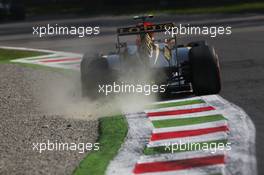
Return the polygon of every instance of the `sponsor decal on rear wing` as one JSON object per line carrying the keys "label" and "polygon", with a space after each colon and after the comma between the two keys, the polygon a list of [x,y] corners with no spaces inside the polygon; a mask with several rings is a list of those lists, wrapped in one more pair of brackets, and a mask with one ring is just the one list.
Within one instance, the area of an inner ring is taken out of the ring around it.
{"label": "sponsor decal on rear wing", "polygon": [[163,24],[157,24],[146,26],[137,26],[133,27],[119,28],[117,30],[117,34],[121,36],[124,35],[133,35],[142,33],[155,32],[162,32],[167,31],[165,30],[171,28],[175,26],[174,23],[165,23]]}

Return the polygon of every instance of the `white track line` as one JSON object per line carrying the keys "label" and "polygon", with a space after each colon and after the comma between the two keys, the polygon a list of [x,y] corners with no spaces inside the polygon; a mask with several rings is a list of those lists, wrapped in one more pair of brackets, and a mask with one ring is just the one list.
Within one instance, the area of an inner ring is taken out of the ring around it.
{"label": "white track line", "polygon": [[43,49],[36,49],[30,48],[18,47],[14,47],[0,46],[1,49],[6,49],[15,50],[19,50],[34,51],[39,52],[50,53],[62,55],[66,55],[77,56],[82,56],[81,54],[68,52],[59,51],[55,51]]}
{"label": "white track line", "polygon": [[58,57],[58,55],[56,54],[51,54],[47,55],[44,55],[32,57],[23,58],[19,58],[14,60],[11,60],[11,62],[23,62],[27,63],[27,62],[31,63],[32,62],[36,62],[42,59],[45,59],[51,57]]}
{"label": "white track line", "polygon": [[77,64],[70,65],[72,64],[64,65],[60,63],[67,63],[76,62],[76,60],[65,60],[62,62],[46,62],[44,63],[40,61],[46,60],[45,61],[57,59],[74,58],[80,58],[80,62],[82,55],[80,54],[73,53],[67,52],[55,51],[40,49],[35,49],[19,47],[10,47],[0,46],[0,48],[4,49],[19,50],[31,51],[47,53],[49,54],[45,55],[44,55],[32,57],[21,58],[13,60],[10,61],[12,62],[21,63],[34,64],[49,67],[66,69],[79,70],[81,69],[75,65]]}

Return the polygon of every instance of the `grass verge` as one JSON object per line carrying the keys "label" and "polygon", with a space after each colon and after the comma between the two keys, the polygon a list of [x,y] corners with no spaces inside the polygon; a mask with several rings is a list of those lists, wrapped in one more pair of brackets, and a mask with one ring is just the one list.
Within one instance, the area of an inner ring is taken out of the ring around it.
{"label": "grass verge", "polygon": [[0,64],[15,64],[20,65],[26,67],[38,69],[42,69],[46,70],[51,71],[62,73],[76,73],[75,71],[66,69],[44,66],[36,64],[23,63],[15,62],[11,62],[11,60],[16,59],[23,58],[40,56],[44,55],[48,55],[50,53],[42,52],[32,51],[20,50],[8,49],[4,49],[0,48]]}
{"label": "grass verge", "polygon": [[21,50],[5,49],[1,49],[0,47],[0,63],[9,63],[10,61],[11,60],[16,59],[29,57],[33,57],[38,56],[45,55],[48,53],[41,52],[31,51]]}
{"label": "grass verge", "polygon": [[100,150],[98,151],[94,151],[88,154],[80,163],[73,173],[75,175],[84,175],[91,174],[102,175],[105,173],[107,166],[112,159],[114,158],[121,146],[126,136],[128,128],[127,127],[127,123],[124,117],[122,116],[115,116],[111,117],[106,117],[99,119],[99,137],[97,142],[101,143],[100,144]]}

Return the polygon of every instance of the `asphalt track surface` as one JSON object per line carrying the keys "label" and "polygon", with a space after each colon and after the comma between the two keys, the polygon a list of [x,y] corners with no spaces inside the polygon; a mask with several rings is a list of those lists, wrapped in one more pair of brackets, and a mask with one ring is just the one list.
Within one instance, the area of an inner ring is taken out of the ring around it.
{"label": "asphalt track surface", "polygon": [[[236,15],[204,15],[182,16],[163,16],[155,19],[159,22],[172,20],[177,23],[187,23],[214,26],[232,26],[232,34],[228,36],[221,36],[214,38],[206,36],[181,36],[179,42],[184,44],[192,41],[205,39],[210,44],[214,46],[219,56],[222,69],[222,78],[223,88],[220,95],[244,109],[249,115],[255,124],[256,130],[256,152],[258,163],[258,170],[259,174],[264,174],[264,154],[263,150],[264,138],[264,73],[263,45],[264,41],[264,16],[257,14],[241,14]],[[29,21],[21,23],[0,24],[0,45],[9,46],[25,47],[47,49],[62,51],[68,51],[80,53],[88,52],[93,53],[96,51],[105,52],[110,51],[115,49],[115,33],[116,27],[123,26],[134,23],[128,16],[123,16],[119,17],[103,17],[78,19],[60,20],[52,21],[48,20],[38,21]],[[37,26],[48,23],[64,25],[81,26],[100,26],[101,30],[101,34],[96,37],[89,37],[81,38],[75,37],[55,36],[43,38],[39,38],[32,35],[32,26]]]}

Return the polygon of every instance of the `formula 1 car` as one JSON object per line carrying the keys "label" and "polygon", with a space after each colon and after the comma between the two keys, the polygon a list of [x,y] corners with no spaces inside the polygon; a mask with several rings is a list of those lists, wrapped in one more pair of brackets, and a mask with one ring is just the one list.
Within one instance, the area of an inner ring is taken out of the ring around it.
{"label": "formula 1 car", "polygon": [[[137,16],[133,19],[142,21],[134,26],[117,29],[117,43],[116,45],[117,51],[106,55],[101,55],[89,56],[89,54],[84,55],[80,65],[81,71],[82,90],[83,96],[87,96],[91,98],[96,98],[100,95],[98,91],[98,86],[104,84],[110,84],[124,74],[128,72],[133,77],[133,70],[136,75],[139,69],[151,72],[154,83],[159,84],[166,84],[166,89],[165,94],[189,92],[199,95],[218,94],[221,88],[220,72],[218,56],[212,46],[208,46],[205,41],[192,42],[186,45],[178,45],[176,36],[171,36],[165,35],[165,31],[174,26],[176,26],[172,23],[154,24],[145,20],[154,16],[150,15],[146,16]],[[121,42],[121,38],[127,36],[136,36],[136,39],[130,44],[129,39],[125,42]],[[154,38],[154,35],[159,35],[161,35],[161,39]]]}
{"label": "formula 1 car", "polygon": [[0,19],[5,19],[20,20],[24,20],[25,18],[25,9],[23,5],[19,2],[17,2],[13,0],[0,0]]}

